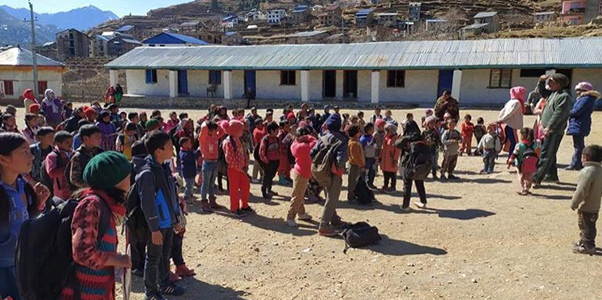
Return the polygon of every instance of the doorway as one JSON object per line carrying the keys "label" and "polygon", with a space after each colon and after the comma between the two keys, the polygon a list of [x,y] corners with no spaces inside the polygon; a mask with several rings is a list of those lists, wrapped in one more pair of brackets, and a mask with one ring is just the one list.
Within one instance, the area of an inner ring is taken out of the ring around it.
{"label": "doorway", "polygon": [[336,98],[336,71],[332,70],[325,70],[327,71],[323,71],[323,98]]}
{"label": "doorway", "polygon": [[352,70],[350,71],[344,71],[344,78],[343,93],[344,98],[357,98],[358,71]]}
{"label": "doorway", "polygon": [[178,94],[181,95],[188,95],[188,86],[187,71],[185,70],[178,70]]}
{"label": "doorway", "polygon": [[256,95],[257,90],[256,89],[256,71],[254,70],[245,70],[244,75],[244,93],[245,95],[250,88]]}
{"label": "doorway", "polygon": [[438,99],[443,93],[443,91],[447,90],[451,92],[452,91],[453,81],[453,75],[454,71],[452,70],[440,70],[439,73],[438,87],[438,91],[435,99]]}

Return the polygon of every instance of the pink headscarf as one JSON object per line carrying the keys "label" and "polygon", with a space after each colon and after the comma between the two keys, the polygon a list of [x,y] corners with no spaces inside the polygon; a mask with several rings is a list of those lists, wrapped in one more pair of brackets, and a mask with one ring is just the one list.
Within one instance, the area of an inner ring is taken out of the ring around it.
{"label": "pink headscarf", "polygon": [[519,86],[511,88],[510,93],[511,99],[515,99],[519,101],[521,104],[522,111],[524,114],[525,110],[525,98],[526,90],[525,88],[521,86]]}
{"label": "pink headscarf", "polygon": [[226,130],[227,133],[232,136],[238,138],[242,136],[244,131],[244,125],[241,121],[235,120],[231,120],[227,129]]}

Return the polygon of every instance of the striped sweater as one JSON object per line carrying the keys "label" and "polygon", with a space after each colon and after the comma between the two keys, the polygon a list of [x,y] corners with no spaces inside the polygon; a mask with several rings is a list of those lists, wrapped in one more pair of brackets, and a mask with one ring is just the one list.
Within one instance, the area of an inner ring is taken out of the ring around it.
{"label": "striped sweater", "polygon": [[[101,207],[100,199],[88,190],[74,212],[72,227],[73,236],[72,243],[73,258],[76,264],[75,272],[81,295],[81,300],[115,300],[115,282],[114,267],[108,267],[104,265],[108,258],[117,254],[118,237],[114,217],[110,217],[110,225],[99,243],[98,236],[98,230],[100,221]],[[121,210],[116,213],[115,208],[124,207],[113,202],[103,191],[94,190],[94,194],[99,195],[109,206],[113,213],[121,214]],[[72,300],[76,298],[72,288],[68,287],[63,289],[60,300]]]}

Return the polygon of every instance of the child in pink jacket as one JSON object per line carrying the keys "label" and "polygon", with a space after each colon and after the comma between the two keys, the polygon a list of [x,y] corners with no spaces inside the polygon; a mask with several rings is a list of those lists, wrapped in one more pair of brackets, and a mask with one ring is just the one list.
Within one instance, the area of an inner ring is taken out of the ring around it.
{"label": "child in pink jacket", "polygon": [[292,227],[296,227],[295,216],[299,216],[299,220],[308,221],[313,218],[305,212],[304,203],[304,198],[311,176],[311,162],[310,151],[317,144],[317,139],[310,134],[310,130],[304,127],[299,127],[296,132],[296,138],[291,147],[291,151],[295,159],[295,164],[291,174],[293,182],[293,187],[291,199],[291,204],[287,216],[287,224]]}
{"label": "child in pink jacket", "polygon": [[[223,150],[225,154],[226,161],[228,168],[227,170],[229,183],[230,205],[230,210],[232,214],[241,217],[253,212],[248,203],[250,192],[250,181],[247,172],[249,161],[248,152],[241,140],[244,129],[244,124],[237,120],[231,120],[226,132],[229,136],[223,142]],[[239,201],[243,201],[241,206]]]}

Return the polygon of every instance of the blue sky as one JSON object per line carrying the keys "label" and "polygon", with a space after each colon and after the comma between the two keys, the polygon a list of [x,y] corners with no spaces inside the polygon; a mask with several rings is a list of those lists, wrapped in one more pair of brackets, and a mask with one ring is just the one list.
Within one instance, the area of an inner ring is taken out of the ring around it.
{"label": "blue sky", "polygon": [[[193,0],[31,0],[34,6],[34,10],[39,13],[53,13],[63,11],[67,11],[76,8],[91,5],[93,5],[103,10],[109,10],[120,16],[120,17],[131,13],[137,15],[144,15],[150,10],[156,8],[165,7],[176,4],[190,2]],[[0,4],[7,5],[14,8],[19,8],[28,7],[28,3],[27,0],[0,0]]]}

